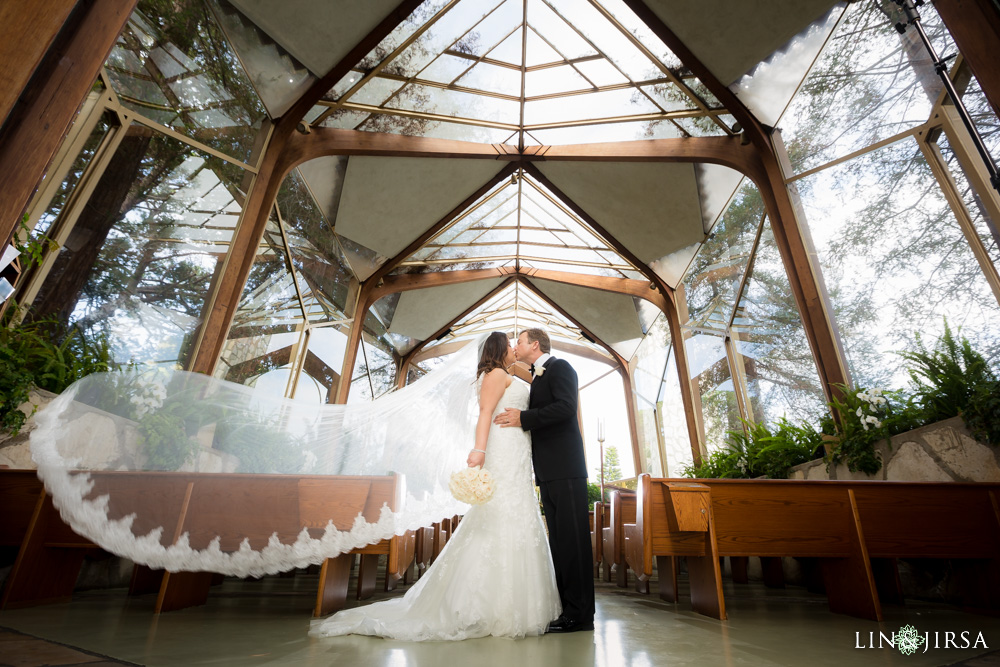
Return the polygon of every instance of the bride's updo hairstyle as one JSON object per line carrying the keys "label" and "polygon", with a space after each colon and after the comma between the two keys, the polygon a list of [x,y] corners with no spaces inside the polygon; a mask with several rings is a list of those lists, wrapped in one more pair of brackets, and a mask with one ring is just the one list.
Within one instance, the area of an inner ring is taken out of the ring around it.
{"label": "bride's updo hairstyle", "polygon": [[509,340],[506,334],[498,331],[490,334],[484,343],[477,369],[476,378],[497,368],[506,369],[505,359],[509,346]]}

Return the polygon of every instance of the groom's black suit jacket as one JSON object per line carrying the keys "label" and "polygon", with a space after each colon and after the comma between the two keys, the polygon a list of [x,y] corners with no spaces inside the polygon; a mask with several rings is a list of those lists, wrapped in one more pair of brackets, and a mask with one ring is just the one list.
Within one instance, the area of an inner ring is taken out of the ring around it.
{"label": "groom's black suit jacket", "polygon": [[556,480],[587,477],[583,443],[577,419],[578,391],[577,373],[567,361],[550,357],[544,364],[544,372],[532,380],[528,409],[521,412],[520,416],[522,429],[532,433],[532,457],[536,481],[540,483]]}

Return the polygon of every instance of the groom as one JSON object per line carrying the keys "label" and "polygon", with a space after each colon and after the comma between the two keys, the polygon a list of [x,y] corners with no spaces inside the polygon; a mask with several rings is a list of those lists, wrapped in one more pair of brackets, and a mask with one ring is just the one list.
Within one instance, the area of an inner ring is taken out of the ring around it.
{"label": "groom", "polygon": [[549,336],[542,329],[532,328],[521,333],[515,347],[517,360],[531,364],[533,378],[530,391],[529,409],[522,411],[508,407],[494,421],[504,427],[518,426],[532,434],[532,454],[535,477],[540,489],[563,614],[549,626],[549,632],[569,632],[593,630],[594,602],[593,567],[588,514],[587,475],[582,438],[577,419],[578,387],[577,374],[567,361],[551,357]]}

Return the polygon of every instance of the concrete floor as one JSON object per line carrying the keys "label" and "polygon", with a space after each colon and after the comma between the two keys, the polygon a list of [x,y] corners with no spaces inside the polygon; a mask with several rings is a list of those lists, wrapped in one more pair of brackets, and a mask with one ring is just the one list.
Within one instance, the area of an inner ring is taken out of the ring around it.
{"label": "concrete floor", "polygon": [[[301,576],[241,582],[232,579],[212,590],[207,606],[152,616],[153,596],[129,598],[119,589],[78,593],[71,603],[0,612],[0,626],[120,660],[152,666],[187,665],[377,665],[398,667],[465,666],[598,665],[602,666],[717,665],[749,666],[870,664],[919,666],[964,664],[979,667],[1000,664],[1000,653],[976,658],[1000,649],[1000,618],[967,614],[945,605],[916,602],[885,609],[886,621],[881,624],[830,613],[825,598],[798,588],[768,589],[759,583],[737,586],[725,583],[729,620],[722,622],[692,613],[686,596],[679,604],[662,603],[659,599],[598,582],[596,632],[523,639],[518,641],[491,638],[452,643],[409,643],[362,637],[311,639],[307,635],[316,577]],[[859,636],[866,646],[870,632],[890,634],[909,622],[921,633],[938,631],[942,647],[946,632],[971,631],[971,642],[982,631],[988,649],[934,648],[908,656],[892,648],[855,648]],[[4,651],[0,642],[0,665],[46,664]]]}

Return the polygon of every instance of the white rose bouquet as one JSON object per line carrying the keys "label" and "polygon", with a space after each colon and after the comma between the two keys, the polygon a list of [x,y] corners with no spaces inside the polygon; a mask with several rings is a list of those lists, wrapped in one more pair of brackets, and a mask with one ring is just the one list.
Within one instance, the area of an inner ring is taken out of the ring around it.
{"label": "white rose bouquet", "polygon": [[454,498],[466,504],[475,505],[483,504],[489,501],[494,493],[494,481],[489,471],[478,467],[466,467],[450,475],[449,488]]}

